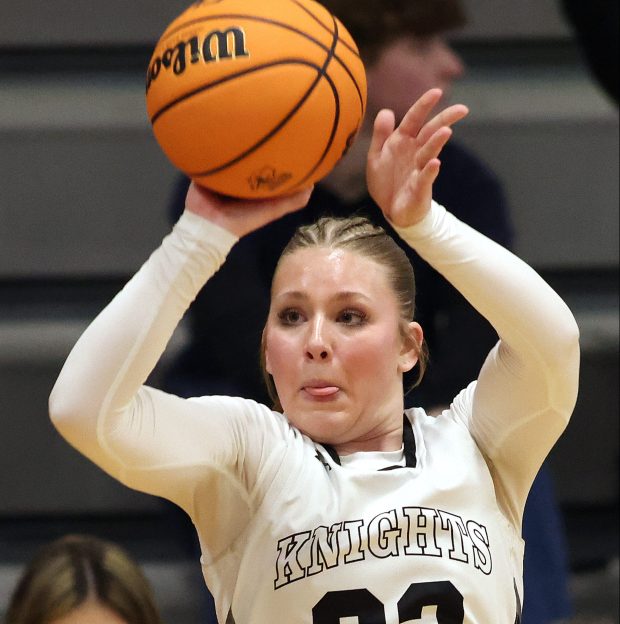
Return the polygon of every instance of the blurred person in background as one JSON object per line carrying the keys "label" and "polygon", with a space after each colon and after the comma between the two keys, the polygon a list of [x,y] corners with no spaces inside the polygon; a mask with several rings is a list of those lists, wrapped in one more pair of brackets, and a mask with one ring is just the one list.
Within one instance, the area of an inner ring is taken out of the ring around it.
{"label": "blurred person in background", "polygon": [[150,585],[139,567],[124,550],[114,544],[95,537],[83,535],[68,535],[45,545],[27,566],[12,595],[4,624],[162,624]]}

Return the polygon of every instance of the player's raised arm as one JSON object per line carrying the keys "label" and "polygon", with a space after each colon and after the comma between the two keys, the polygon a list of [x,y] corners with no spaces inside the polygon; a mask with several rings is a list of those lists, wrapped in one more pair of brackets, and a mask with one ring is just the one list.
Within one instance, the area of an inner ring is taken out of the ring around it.
{"label": "player's raised arm", "polygon": [[530,485],[543,460],[563,430],[573,410],[577,394],[579,353],[578,328],[571,312],[562,300],[531,267],[504,248],[463,223],[431,200],[432,184],[438,172],[440,150],[450,136],[450,125],[465,112],[452,106],[426,121],[440,94],[434,90],[427,93],[412,107],[399,128],[390,127],[388,116],[378,118],[368,164],[369,187],[380,206],[402,237],[432,266],[447,278],[494,327],[501,340],[484,365],[472,398],[471,410],[458,401],[456,405],[485,454],[494,463],[494,473],[511,492],[512,498],[507,504],[513,517],[518,520]]}
{"label": "player's raised arm", "polygon": [[[309,196],[309,190],[292,196],[261,201],[224,199],[192,185],[187,196],[187,209],[173,230],[137,273],[88,327],[69,355],[50,396],[49,408],[52,421],[63,436],[82,453],[118,478],[124,471],[124,459],[111,447],[107,431],[111,432],[129,448],[133,435],[137,447],[143,443],[137,440],[149,427],[140,421],[146,408],[154,405],[153,401],[176,401],[174,409],[190,410],[181,399],[172,398],[141,388],[157,363],[182,316],[204,284],[218,269],[238,237],[292,210],[302,208]],[[160,459],[174,450],[174,445],[152,444],[153,453]],[[165,438],[165,426],[156,430]],[[184,452],[182,445],[177,445],[176,452]],[[139,397],[140,392],[147,392],[149,397]]]}

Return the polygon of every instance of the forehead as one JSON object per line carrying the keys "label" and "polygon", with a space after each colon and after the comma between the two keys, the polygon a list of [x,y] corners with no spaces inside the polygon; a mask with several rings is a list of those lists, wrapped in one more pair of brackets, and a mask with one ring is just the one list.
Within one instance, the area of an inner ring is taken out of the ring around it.
{"label": "forehead", "polygon": [[274,276],[272,291],[274,296],[287,290],[306,291],[358,291],[369,295],[374,294],[383,296],[391,291],[386,268],[373,259],[358,252],[345,249],[333,249],[321,247],[312,247],[299,249],[283,257]]}

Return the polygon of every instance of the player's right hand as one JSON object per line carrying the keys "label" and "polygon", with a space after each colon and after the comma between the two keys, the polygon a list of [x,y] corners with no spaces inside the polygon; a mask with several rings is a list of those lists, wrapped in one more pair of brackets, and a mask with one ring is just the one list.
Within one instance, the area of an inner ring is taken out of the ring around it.
{"label": "player's right hand", "polygon": [[468,108],[461,104],[452,105],[432,115],[442,96],[442,90],[434,88],[428,91],[415,102],[396,128],[393,111],[381,110],[375,119],[372,142],[369,149],[366,174],[369,193],[381,209],[387,220],[397,227],[408,227],[422,220],[431,207],[432,188],[440,167],[439,155],[452,133],[451,126],[468,114]]}
{"label": "player's right hand", "polygon": [[274,198],[250,200],[227,197],[215,193],[193,182],[189,186],[186,198],[185,209],[206,219],[227,230],[239,238],[289,213],[302,209],[309,201],[313,188],[308,188],[293,194]]}

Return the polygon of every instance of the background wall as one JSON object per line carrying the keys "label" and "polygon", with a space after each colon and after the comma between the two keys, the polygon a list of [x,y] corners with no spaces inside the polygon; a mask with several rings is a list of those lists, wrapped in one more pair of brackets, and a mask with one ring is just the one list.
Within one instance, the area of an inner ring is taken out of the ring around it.
{"label": "background wall", "polygon": [[[167,231],[166,205],[175,173],[154,142],[145,113],[143,80],[151,49],[165,26],[188,3],[170,0],[33,1],[5,4],[0,25],[0,372],[0,519],[54,514],[141,513],[157,509],[158,502],[117,485],[62,442],[48,423],[46,400],[64,358],[87,322],[139,265]],[[494,167],[505,183],[517,230],[517,251],[550,279],[566,298],[580,322],[584,352],[581,393],[574,421],[551,458],[562,504],[567,507],[613,507],[617,504],[618,450],[618,112],[591,77],[555,0],[468,0],[471,24],[454,40],[470,68],[454,95],[473,111],[456,133]],[[171,352],[184,340],[182,328],[171,345]]]}
{"label": "background wall", "polygon": [[[166,228],[163,206],[173,173],[150,135],[144,104],[144,75],[151,49],[164,27],[187,3],[177,1],[105,2],[60,0],[54,3],[34,2],[7,5],[0,28],[0,76],[2,91],[0,102],[0,165],[5,173],[0,184],[3,199],[0,219],[11,226],[0,228],[0,277],[130,274]],[[618,193],[618,115],[583,65],[555,0],[486,3],[481,0],[468,0],[471,23],[457,38],[470,69],[454,94],[472,107],[472,114],[457,132],[493,164],[504,180],[515,213],[519,254],[538,266],[548,268],[614,267],[617,259]],[[131,246],[117,236],[118,231],[131,233]]]}

